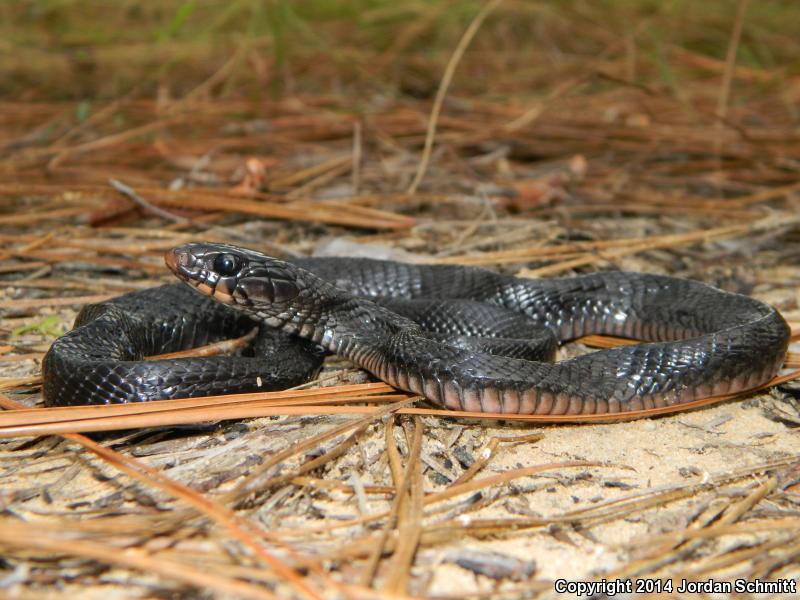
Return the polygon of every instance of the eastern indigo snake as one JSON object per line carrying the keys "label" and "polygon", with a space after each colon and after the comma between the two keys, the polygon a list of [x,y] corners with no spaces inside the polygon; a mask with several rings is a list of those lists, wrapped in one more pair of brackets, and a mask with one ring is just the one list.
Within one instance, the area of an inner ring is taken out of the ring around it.
{"label": "eastern indigo snake", "polygon": [[[351,258],[313,258],[282,261],[249,250],[218,244],[186,244],[167,252],[166,263],[185,282],[129,294],[82,310],[73,330],[55,342],[43,362],[45,402],[50,405],[113,403],[277,389],[299,384],[315,374],[325,350],[347,358],[395,387],[421,394],[434,403],[453,409],[513,413],[562,414],[617,413],[684,403],[699,398],[751,388],[769,380],[781,366],[791,331],[776,309],[745,296],[722,291],[695,281],[640,273],[611,272],[556,279],[528,280],[462,266],[424,265]],[[253,355],[140,362],[143,356],[173,351],[241,334],[261,324]],[[556,343],[592,333],[646,340],[650,343],[601,350],[551,364]]]}

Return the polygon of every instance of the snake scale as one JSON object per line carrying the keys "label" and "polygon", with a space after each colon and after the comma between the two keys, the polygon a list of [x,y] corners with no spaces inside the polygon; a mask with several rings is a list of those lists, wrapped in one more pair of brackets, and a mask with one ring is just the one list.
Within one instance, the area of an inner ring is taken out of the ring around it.
{"label": "snake scale", "polygon": [[[185,284],[174,284],[134,293],[83,309],[73,330],[55,342],[43,362],[45,402],[49,405],[113,403],[279,389],[302,383],[317,372],[324,351],[341,355],[397,388],[416,393],[443,407],[473,411],[536,414],[583,414],[622,413],[685,403],[699,398],[744,390],[767,382],[781,367],[791,331],[777,310],[754,299],[689,280],[642,273],[612,272],[539,280],[516,278],[477,268],[443,265],[423,265],[355,258],[310,258],[282,261],[251,250],[219,244],[184,244],[166,253],[166,263]],[[141,361],[144,356],[182,349],[242,334],[260,324],[258,338],[249,355]],[[597,351],[552,364],[556,343],[591,334],[600,334],[639,339],[645,343]]]}

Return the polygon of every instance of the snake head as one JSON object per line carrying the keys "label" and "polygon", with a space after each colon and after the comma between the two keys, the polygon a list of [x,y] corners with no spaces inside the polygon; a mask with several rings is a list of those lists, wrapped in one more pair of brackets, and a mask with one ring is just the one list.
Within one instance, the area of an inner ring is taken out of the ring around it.
{"label": "snake head", "polygon": [[296,268],[284,262],[254,251],[224,244],[202,243],[192,243],[179,246],[168,251],[165,256],[165,263],[179,278],[193,286],[201,292],[221,302],[245,309],[256,309],[263,312],[280,313],[299,296],[303,287],[296,274]]}

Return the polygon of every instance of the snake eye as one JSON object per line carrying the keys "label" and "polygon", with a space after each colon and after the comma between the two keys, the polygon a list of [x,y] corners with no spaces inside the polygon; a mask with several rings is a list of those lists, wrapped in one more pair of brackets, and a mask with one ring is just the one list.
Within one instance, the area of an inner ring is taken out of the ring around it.
{"label": "snake eye", "polygon": [[239,270],[241,266],[241,261],[239,257],[233,254],[227,253],[223,253],[216,256],[213,263],[213,270],[219,275],[225,277],[235,275]]}

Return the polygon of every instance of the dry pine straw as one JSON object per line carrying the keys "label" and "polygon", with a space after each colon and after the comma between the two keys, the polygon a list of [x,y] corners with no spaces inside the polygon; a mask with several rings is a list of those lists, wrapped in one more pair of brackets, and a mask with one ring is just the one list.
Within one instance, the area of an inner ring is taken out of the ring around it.
{"label": "dry pine straw", "polygon": [[[548,517],[473,517],[472,512],[491,507],[492,502],[464,503],[464,495],[479,493],[542,473],[605,467],[592,461],[564,461],[503,470],[497,475],[479,476],[490,467],[501,442],[517,444],[514,436],[491,437],[473,465],[441,491],[420,494],[426,488],[421,457],[423,428],[444,425],[414,417],[404,465],[399,451],[390,450],[397,422],[393,416],[384,425],[391,477],[389,486],[312,476],[357,447],[368,430],[391,412],[436,414],[429,409],[415,409],[384,384],[360,384],[316,390],[228,398],[209,407],[206,400],[180,401],[133,407],[105,407],[7,412],[0,416],[3,431],[62,434],[145,486],[175,499],[167,516],[136,508],[130,516],[88,520],[50,514],[46,527],[6,517],[0,536],[6,548],[83,557],[209,589],[245,597],[271,597],[259,581],[285,586],[306,597],[317,597],[327,588],[355,597],[376,595],[374,586],[391,593],[415,589],[411,567],[416,552],[445,545],[466,534],[472,539],[511,539],[563,525],[570,529],[643,515],[686,498],[704,498],[703,507],[721,483],[739,484],[725,493],[743,496],[732,505],[752,509],[754,496],[791,497],[796,457],[769,461],[732,472],[723,472],[693,483],[665,485],[578,510],[558,511]],[[250,470],[228,491],[200,494],[141,461],[67,431],[96,431],[276,414],[336,414],[368,411],[367,415],[310,436]],[[776,543],[775,535],[798,527],[793,516],[773,516],[742,522],[742,513],[698,512],[693,529],[680,529],[659,543],[658,550],[602,574],[606,576],[639,576],[655,572],[701,576],[721,568],[763,563],[765,554],[778,566],[796,551],[795,546]],[[673,248],[702,241],[750,235],[786,226],[786,220],[774,215],[752,223],[659,236],[649,242],[647,237],[515,249],[478,255],[481,265],[543,259],[553,271],[637,254],[652,248]],[[153,257],[186,236],[175,234],[146,242],[117,235],[97,241],[79,230],[73,232],[60,226],[42,234],[7,234],[9,260],[34,259],[49,265],[91,253],[93,264],[158,272]],[[337,522],[266,530],[247,518],[247,511],[230,511],[252,494],[285,494],[298,489],[308,493],[363,493],[391,500],[388,509]],[[212,539],[235,538],[252,558],[236,560],[236,570],[227,559],[206,550],[189,555],[165,545],[154,549],[150,540],[153,530],[180,544],[202,532]],[[754,547],[718,554],[703,563],[682,567],[690,549],[727,534],[763,534]],[[7,310],[36,311],[100,300],[125,290],[114,288],[100,294],[8,300]],[[270,472],[331,441],[337,444],[316,458],[308,458],[276,476]],[[509,594],[548,589],[546,580],[534,579],[524,584],[506,583]],[[346,574],[346,565],[360,565],[355,575],[340,583],[325,571],[333,563]],[[3,388],[38,384],[36,375],[3,380]],[[18,484],[26,480],[25,471],[37,472],[35,459],[17,475]],[[607,347],[621,341],[598,338],[584,341]],[[73,282],[76,290],[105,288],[94,283]],[[753,488],[750,477],[770,473],[774,475]],[[634,536],[624,548],[632,553],[643,540]],[[108,544],[120,544],[140,551],[113,552]],[[7,503],[16,504],[20,489],[12,486]],[[443,512],[440,504],[456,498],[463,499]],[[376,534],[362,528],[372,522],[381,524]],[[307,550],[309,536],[316,536],[317,550]],[[338,547],[342,530],[349,537],[346,546]],[[40,358],[40,352],[28,352],[19,359]],[[692,531],[692,537],[674,537],[678,531]],[[6,351],[17,349],[13,338]],[[384,408],[366,408],[364,402]],[[42,253],[41,247],[59,248]],[[210,531],[205,523],[217,523]],[[222,202],[212,209],[224,210]]]}
{"label": "dry pine straw", "polygon": [[[616,93],[566,97],[587,80],[577,76],[534,104],[476,101],[466,110],[442,105],[448,81],[444,80],[433,108],[406,102],[377,108],[364,119],[313,105],[272,104],[271,131],[279,151],[265,158],[254,136],[217,136],[229,110],[258,115],[259,107],[246,101],[162,118],[150,100],[132,102],[133,123],[121,132],[99,118],[95,138],[44,146],[9,145],[2,164],[16,181],[0,183],[0,274],[4,281],[0,392],[0,478],[0,585],[33,596],[45,589],[58,593],[170,594],[179,588],[245,598],[304,597],[524,597],[551,592],[554,577],[797,578],[800,474],[795,432],[800,419],[789,388],[735,402],[712,399],[700,410],[633,422],[546,426],[541,418],[514,419],[436,411],[333,360],[322,376],[327,387],[133,406],[41,410],[29,407],[38,399],[38,363],[51,338],[40,330],[12,333],[17,327],[41,325],[53,314],[63,326],[81,305],[165,280],[160,256],[166,248],[189,239],[236,241],[274,253],[309,252],[325,237],[400,249],[433,262],[483,265],[540,277],[610,267],[674,273],[748,289],[780,306],[798,329],[797,184],[784,174],[800,155],[800,143],[774,102],[762,127],[746,131],[730,124],[737,118],[698,82],[692,108],[660,91],[621,83]],[[13,106],[16,127],[31,129],[64,109],[56,103],[48,107]],[[239,151],[270,167],[257,186],[233,175],[244,163]],[[169,131],[170,142],[141,143],[141,135]],[[624,124],[603,119],[609,109],[628,111]],[[178,171],[186,188],[169,190],[162,184]],[[582,342],[604,348],[624,341],[593,337]],[[731,78],[724,77],[717,99],[730,95]],[[797,354],[788,355],[786,367],[799,368]],[[730,73],[728,62],[705,67]],[[84,432],[116,431],[90,439]],[[108,184],[110,175],[129,187]]]}
{"label": "dry pine straw", "polygon": [[[59,433],[148,488],[158,489],[171,508],[167,515],[155,514],[137,505],[131,515],[107,515],[100,521],[51,514],[43,525],[5,517],[0,539],[12,552],[37,550],[50,555],[78,556],[241,597],[272,597],[264,582],[306,597],[321,597],[332,588],[349,597],[373,597],[377,593],[413,592],[416,583],[412,568],[416,553],[452,543],[455,538],[504,540],[551,531],[553,526],[579,530],[634,517],[638,519],[654,510],[692,499],[688,528],[677,529],[649,543],[634,535],[623,548],[635,558],[603,573],[604,577],[627,577],[661,573],[699,578],[729,567],[778,568],[798,549],[777,541],[800,524],[791,513],[741,518],[767,496],[780,503],[792,498],[797,456],[769,460],[741,469],[704,475],[695,482],[650,487],[576,510],[559,510],[549,516],[478,516],[505,495],[491,491],[543,473],[567,473],[572,469],[630,469],[634,466],[581,460],[547,462],[484,475],[502,446],[534,443],[542,434],[490,437],[471,466],[441,491],[424,492],[429,485],[423,474],[423,429],[447,427],[441,411],[408,407],[415,399],[396,394],[386,384],[374,383],[235,397],[168,402],[138,406],[19,410],[9,397],[2,400],[8,411],[0,416],[0,435]],[[243,473],[228,490],[202,494],[133,457],[114,451],[72,431],[98,431],[269,415],[360,413],[367,414],[306,437]],[[306,523],[277,529],[265,528],[248,517],[247,498],[296,493],[344,494],[344,499],[364,494],[389,501],[388,509],[342,520]],[[314,476],[366,443],[364,437],[382,428],[390,474],[389,485]],[[166,544],[152,548],[153,531],[179,545],[200,534],[212,540],[236,539],[249,557],[235,560],[236,569],[220,555],[195,548],[189,555]],[[24,256],[42,246],[36,240],[66,239],[64,253],[72,247],[85,251],[116,253],[113,246],[51,232],[25,240],[8,258]],[[699,563],[684,560],[705,543],[736,534],[756,537],[756,545],[717,554]],[[584,252],[587,261],[601,250],[634,254],[644,249],[643,242],[571,244],[562,251],[539,252],[546,257]],[[20,312],[100,300],[114,292],[89,296],[11,300],[9,306]],[[505,583],[509,595],[548,590],[547,580],[534,578],[526,583]],[[663,247],[673,247],[703,239],[698,233],[664,237]],[[760,232],[765,223],[724,228],[723,236]],[[174,242],[166,241],[142,245],[140,263]],[[2,381],[6,389],[38,384],[36,375]],[[15,478],[17,485],[26,480],[25,470],[39,471],[29,454]],[[398,421],[394,414],[437,414],[437,420]],[[351,577],[331,577],[327,570],[333,563],[346,575],[349,564],[358,567]],[[625,341],[594,337],[583,341],[605,348]],[[11,506],[27,496],[15,484],[6,501]],[[488,493],[489,499],[465,502],[471,493]],[[712,500],[724,489],[725,509]],[[123,252],[137,246],[133,240],[122,240]],[[115,553],[109,547],[120,543],[131,550]],[[363,528],[372,522],[381,525],[375,532]],[[397,447],[397,429],[400,433],[404,455]],[[325,447],[321,455],[302,453]],[[7,352],[17,348],[10,338]],[[41,356],[33,352],[22,360]],[[343,531],[349,542],[341,545]],[[775,218],[766,226],[777,227]],[[798,363],[793,354],[788,364]]]}

